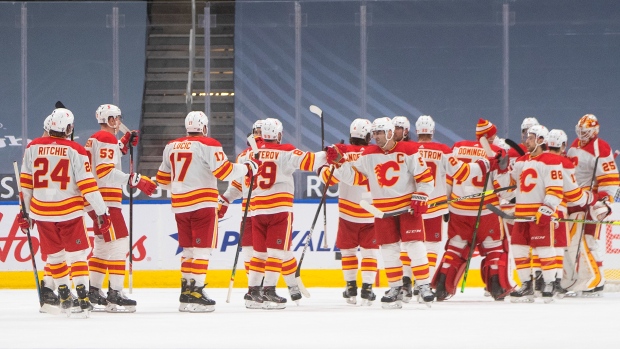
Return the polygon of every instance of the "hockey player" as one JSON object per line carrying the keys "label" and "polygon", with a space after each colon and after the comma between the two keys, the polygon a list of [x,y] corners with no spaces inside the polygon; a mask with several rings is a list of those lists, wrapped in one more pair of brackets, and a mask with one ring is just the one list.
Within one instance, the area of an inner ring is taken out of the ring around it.
{"label": "hockey player", "polygon": [[[292,300],[299,304],[302,294],[295,274],[297,270],[297,260],[289,249],[288,251],[284,251],[284,261],[282,264],[282,275],[288,287],[290,296]],[[232,181],[224,194],[220,195],[219,201],[218,218],[223,218],[228,208],[229,203],[239,198],[243,198],[242,205],[242,211],[244,213],[249,185],[249,178],[247,182],[245,181],[240,182],[236,180]],[[241,243],[245,269],[249,278],[250,263],[254,253],[252,227],[252,211],[248,211],[245,224],[243,236]],[[262,309],[262,299],[254,300],[251,295],[252,291],[256,291],[255,287],[248,290],[248,292],[244,297],[247,309]],[[263,143],[261,128],[264,120],[257,120],[253,126],[253,133],[258,145]],[[241,163],[253,156],[252,148],[248,148],[241,153],[237,158],[237,163]],[[258,273],[252,274],[254,278],[264,278],[264,269],[262,270],[254,270]]]}
{"label": "hockey player", "polygon": [[207,137],[208,129],[208,118],[202,111],[192,111],[185,117],[185,125],[188,135],[171,141],[164,149],[163,160],[157,174],[157,180],[163,188],[171,191],[172,196],[171,200],[172,208],[177,223],[179,246],[183,248],[181,268],[182,279],[179,312],[210,312],[215,310],[215,301],[209,298],[204,289],[210,254],[217,244],[218,221],[216,212],[218,196],[217,179],[228,181],[257,172],[260,161],[252,158],[240,165],[229,162],[220,143],[215,139]]}
{"label": "hockey player", "polygon": [[[378,246],[375,239],[374,216],[360,207],[359,202],[369,193],[367,180],[361,180],[357,185],[349,185],[345,183],[340,183],[338,204],[339,212],[338,229],[336,241],[336,246],[340,249],[342,257],[341,259],[343,274],[346,286],[343,296],[349,304],[356,304],[358,295],[357,274],[361,264],[362,287],[360,294],[362,305],[370,305],[377,298],[372,289],[372,284],[376,277],[377,269]],[[366,119],[357,118],[350,124],[350,144],[343,147],[343,155],[347,161],[356,161],[368,146],[370,140],[371,122]],[[329,179],[330,170],[325,166],[320,174],[324,184]],[[329,185],[335,184],[339,182],[337,175],[333,175]],[[357,249],[360,248],[361,263],[357,257]]]}
{"label": "hockey player", "polygon": [[[138,189],[150,197],[156,188],[156,184],[150,179],[137,173],[124,173],[121,168],[121,156],[127,152],[129,146],[137,146],[138,142],[137,131],[127,132],[119,141],[116,137],[122,118],[121,111],[116,105],[104,104],[97,108],[95,115],[101,129],[92,135],[88,140],[85,145],[98,186],[109,211],[112,224],[108,233],[102,235],[96,224],[92,225],[95,235],[93,253],[89,260],[90,280],[89,298],[97,310],[100,306],[109,312],[135,312],[136,301],[127,298],[123,290],[126,271],[126,259],[130,250],[128,237],[129,233],[122,212],[122,186],[126,184]],[[106,296],[101,289],[107,271],[109,275],[109,281],[110,287]],[[86,210],[95,224],[97,218],[95,213],[90,206],[86,206]]]}
{"label": "hockey player", "polygon": [[[262,307],[266,309],[283,309],[286,305],[286,299],[276,294],[276,286],[280,273],[296,269],[296,264],[288,253],[292,237],[291,232],[293,216],[292,209],[294,190],[293,172],[298,169],[305,171],[315,171],[326,162],[326,152],[313,153],[302,151],[289,144],[282,144],[283,129],[282,124],[279,120],[272,118],[264,119],[261,131],[264,142],[259,147],[259,157],[262,163],[255,180],[251,200],[253,245],[254,253],[250,263],[249,280],[249,291],[245,298],[247,304],[259,304],[262,300]],[[264,280],[262,290],[260,286],[264,271]]]}
{"label": "hockey player", "polygon": [[375,218],[375,238],[380,246],[390,289],[381,300],[383,308],[402,308],[402,263],[400,259],[401,241],[403,242],[410,258],[414,277],[420,288],[420,294],[426,304],[432,302],[435,298],[429,287],[429,270],[427,254],[424,244],[424,231],[422,215],[428,209],[427,200],[434,187],[434,181],[429,169],[417,153],[417,146],[409,142],[395,142],[394,137],[394,124],[390,118],[384,117],[373,120],[373,137],[376,144],[368,146],[358,160],[344,163],[335,173],[342,183],[359,186],[361,179],[367,178],[374,206],[389,216],[382,218]]}
{"label": "hockey player", "polygon": [[536,125],[529,128],[526,146],[529,154],[517,159],[511,172],[511,177],[517,182],[515,217],[536,218],[532,221],[516,221],[512,231],[512,247],[518,274],[522,282],[521,289],[511,293],[511,297],[533,299],[534,292],[530,272],[530,246],[540,259],[544,287],[542,291],[542,296],[545,303],[552,301],[556,276],[556,251],[554,245],[554,237],[556,225],[551,218],[557,216],[555,212],[564,198],[563,185],[563,171],[562,160],[554,154],[545,152],[548,135],[548,129],[541,125]]}
{"label": "hockey player", "polygon": [[[88,267],[86,259],[90,246],[83,218],[84,199],[88,200],[98,217],[99,228],[103,233],[107,233],[111,223],[107,209],[91,171],[91,166],[84,148],[75,142],[66,139],[73,131],[74,115],[66,108],[57,108],[52,113],[50,119],[49,137],[43,137],[33,140],[26,148],[21,170],[20,183],[23,189],[24,205],[31,221],[37,221],[41,245],[41,253],[48,255],[47,260],[50,265],[51,272],[58,290],[61,307],[69,313],[71,308],[88,313],[92,308],[88,295]],[[77,301],[71,292],[69,272],[76,287]],[[19,223],[22,228],[32,224],[20,215]]]}
{"label": "hockey player", "polygon": [[[606,214],[597,213],[597,217],[591,219],[603,219],[611,213],[610,201],[612,203],[619,189],[620,181],[619,174],[612,150],[608,143],[598,137],[600,125],[595,115],[585,114],[578,122],[576,126],[577,139],[575,139],[568,150],[567,155],[576,166],[575,175],[578,185],[596,193],[599,200],[606,204],[608,208]],[[584,229],[585,239],[588,248],[596,261],[597,270],[594,270],[596,278],[592,285],[588,285],[590,293],[595,295],[603,290],[605,282],[603,267],[602,253],[599,249],[598,243],[601,225],[587,224]],[[588,212],[588,217],[592,216]]]}
{"label": "hockey player", "polygon": [[[438,300],[442,301],[449,298],[455,294],[457,285],[465,269],[471,248],[477,247],[483,259],[481,263],[482,278],[487,290],[495,300],[503,300],[506,292],[512,288],[508,267],[508,255],[504,240],[504,233],[498,217],[485,207],[489,204],[497,205],[499,201],[497,194],[451,202],[449,208],[448,240],[442,260],[433,280],[433,286]],[[462,141],[455,143],[452,149],[452,155],[463,162],[470,163],[477,162],[479,166],[472,166],[470,175],[465,179],[448,178],[448,183],[451,187],[450,199],[454,200],[464,196],[480,193],[491,188],[501,187],[501,173],[506,171],[499,169],[497,158],[486,159],[487,155],[478,140],[482,137],[492,138],[496,136],[497,131],[495,126],[487,120],[479,119],[476,129],[477,141]],[[492,150],[501,157],[503,153],[499,147],[491,145]],[[504,185],[510,179],[504,176]],[[474,241],[474,230],[476,233]]]}

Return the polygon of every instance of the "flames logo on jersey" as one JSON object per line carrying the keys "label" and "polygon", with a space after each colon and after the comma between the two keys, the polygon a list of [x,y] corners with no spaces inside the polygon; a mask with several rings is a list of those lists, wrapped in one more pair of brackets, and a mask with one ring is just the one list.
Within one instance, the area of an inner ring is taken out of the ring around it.
{"label": "flames logo on jersey", "polygon": [[377,164],[374,169],[374,170],[378,183],[381,187],[392,186],[398,181],[399,176],[389,176],[388,171],[391,170],[398,171],[400,167],[398,163],[394,161],[389,161],[382,164]]}

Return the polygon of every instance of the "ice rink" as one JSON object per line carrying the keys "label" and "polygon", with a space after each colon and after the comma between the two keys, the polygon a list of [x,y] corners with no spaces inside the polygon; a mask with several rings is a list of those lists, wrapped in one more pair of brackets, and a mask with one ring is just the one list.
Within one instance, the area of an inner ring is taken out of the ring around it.
{"label": "ice rink", "polygon": [[[467,289],[447,302],[433,303],[432,308],[416,303],[404,304],[401,310],[383,310],[378,301],[385,288],[376,288],[377,300],[371,307],[347,305],[341,295],[342,288],[309,288],[312,298],[303,298],[299,306],[291,303],[283,310],[250,310],[245,308],[242,299],[245,289],[234,289],[230,304],[225,303],[227,289],[210,289],[209,294],[217,303],[215,312],[198,314],[177,312],[179,290],[175,289],[134,289],[132,297],[138,301],[138,311],[133,314],[92,313],[89,319],[71,319],[63,315],[39,314],[36,290],[0,290],[0,348],[6,348],[318,348],[532,348],[551,349],[584,348],[597,349],[620,348],[620,293],[607,293],[601,298],[565,298],[546,305],[538,298],[534,304],[512,304],[507,300],[501,303],[484,297],[482,289]],[[282,288],[277,292],[288,297],[288,292]]]}

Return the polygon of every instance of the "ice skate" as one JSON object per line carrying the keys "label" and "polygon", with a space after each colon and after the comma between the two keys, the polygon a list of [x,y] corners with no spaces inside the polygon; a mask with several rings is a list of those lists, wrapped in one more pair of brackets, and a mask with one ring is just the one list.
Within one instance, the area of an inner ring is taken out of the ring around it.
{"label": "ice skate", "polygon": [[59,297],[61,310],[68,316],[66,317],[71,317],[71,314],[74,313],[81,312],[80,305],[78,300],[68,287],[67,285],[60,285],[58,288]]}
{"label": "ice skate", "polygon": [[362,300],[361,303],[362,306],[371,306],[373,302],[376,298],[376,296],[372,289],[372,284],[368,283],[363,283],[362,285],[361,292],[360,296]]}
{"label": "ice skate", "polygon": [[553,302],[554,288],[555,282],[548,282],[550,283],[545,283],[545,284],[542,291],[542,296],[543,302],[547,304]]}
{"label": "ice skate", "polygon": [[490,294],[496,302],[497,301],[504,301],[507,291],[504,290],[501,286],[499,280],[499,276],[497,275],[492,275],[490,281]]}
{"label": "ice skate", "polygon": [[517,290],[510,293],[510,297],[511,297],[510,301],[513,303],[534,303],[534,294],[533,281],[529,280],[524,282],[523,282],[521,287]]}
{"label": "ice skate", "polygon": [[96,287],[90,286],[88,295],[91,303],[93,306],[93,312],[103,312],[105,311],[108,304],[106,297],[102,290]]}
{"label": "ice skate", "polygon": [[413,294],[414,296],[418,296],[419,294],[419,285],[416,284],[415,280],[413,280]]}
{"label": "ice skate", "polygon": [[263,305],[263,301],[262,292],[261,286],[250,286],[247,293],[244,296],[245,304],[246,308],[251,309],[262,309]]}
{"label": "ice skate", "polygon": [[582,291],[580,297],[587,298],[595,298],[604,296],[602,294],[604,289],[604,285],[600,285],[590,290]]}
{"label": "ice skate", "polygon": [[402,286],[396,286],[390,288],[382,298],[381,300],[382,308],[387,309],[402,309]]}
{"label": "ice skate", "polygon": [[430,284],[423,284],[425,285],[420,285],[419,292],[419,302],[424,304],[430,308],[431,307],[431,303],[433,302],[435,298],[435,294],[431,291]]}
{"label": "ice skate", "polygon": [[81,284],[76,286],[77,299],[74,299],[73,303],[73,307],[71,309],[71,315],[69,316],[76,317],[87,318],[90,316],[90,312],[94,309],[90,301],[88,295],[88,291],[85,286],[86,285]]}
{"label": "ice skate", "polygon": [[545,285],[544,279],[543,279],[541,271],[537,271],[535,272],[534,281],[534,296],[535,298],[539,298],[542,296],[542,292]]}
{"label": "ice skate", "polygon": [[344,292],[343,293],[343,298],[345,298],[347,303],[349,304],[356,305],[357,303],[356,297],[358,293],[357,290],[357,285],[355,280],[353,281],[347,281],[346,288]]}
{"label": "ice skate", "polygon": [[556,278],[554,288],[554,296],[559,299],[561,299],[565,297],[569,291],[565,289],[561,286],[561,280],[560,278]]}
{"label": "ice skate", "polygon": [[408,304],[413,297],[413,290],[412,281],[410,277],[404,276],[402,280],[403,280],[403,285],[401,290],[402,296],[402,301]]}
{"label": "ice skate", "polygon": [[189,301],[191,305],[189,312],[196,313],[212,312],[215,310],[215,306],[216,302],[208,297],[206,291],[204,291],[204,285],[199,287],[194,285],[196,280],[191,279],[190,283],[193,287],[193,288],[189,296]]}
{"label": "ice skate", "polygon": [[285,309],[287,300],[284,298],[276,294],[275,286],[263,286],[263,309]]}
{"label": "ice skate", "polygon": [[453,295],[450,295],[447,291],[445,287],[446,278],[446,274],[440,273],[437,282],[435,292],[435,296],[438,302],[439,301],[443,301],[448,299]]}
{"label": "ice skate", "polygon": [[51,288],[47,287],[44,281],[45,280],[41,280],[40,286],[41,294],[41,302],[42,304],[39,312],[57,315],[61,313],[60,304],[60,300],[58,296],[54,292]]}
{"label": "ice skate", "polygon": [[127,297],[122,290],[118,291],[117,290],[109,289],[107,297],[107,305],[105,309],[106,312],[115,313],[132,313],[136,311],[136,307],[137,303],[136,301],[128,298]]}
{"label": "ice skate", "polygon": [[302,295],[299,287],[297,286],[290,286],[288,287],[291,300],[293,301],[298,305],[299,305]]}
{"label": "ice skate", "polygon": [[[181,293],[179,299],[180,304],[179,307],[179,311],[182,312],[189,312],[191,306],[190,303],[190,293],[193,288],[194,284],[193,283],[188,285],[187,279],[183,278],[181,280]],[[194,280],[191,281],[195,282]]]}

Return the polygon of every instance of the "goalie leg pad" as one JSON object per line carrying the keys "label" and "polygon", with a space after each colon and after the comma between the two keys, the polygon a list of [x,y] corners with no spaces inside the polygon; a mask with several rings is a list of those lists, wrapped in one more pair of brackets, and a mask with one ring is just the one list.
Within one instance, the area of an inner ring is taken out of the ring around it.
{"label": "goalie leg pad", "polygon": [[[466,266],[466,262],[456,251],[449,250],[445,253],[438,271],[433,278],[432,287],[436,290],[437,300],[440,301],[448,299],[456,293],[456,289],[459,281],[464,272]],[[466,247],[465,250],[461,250],[461,252],[466,252],[469,248]]]}

